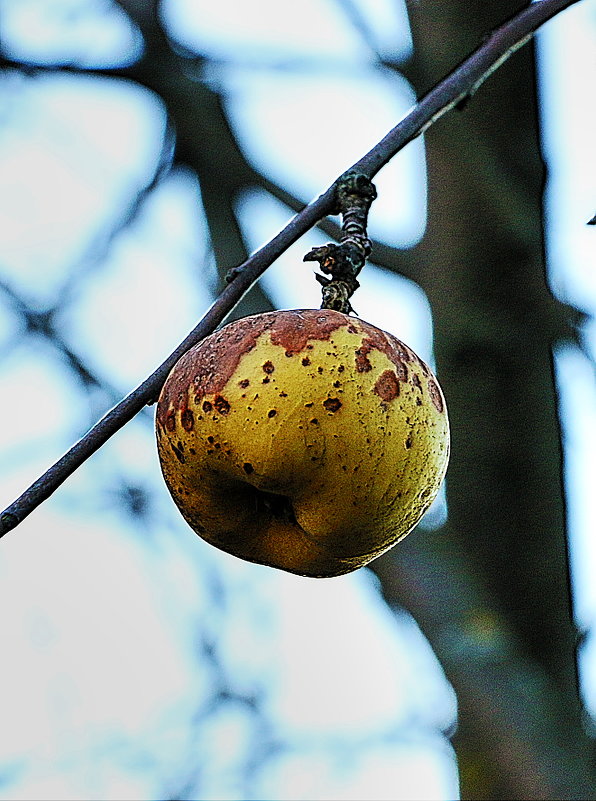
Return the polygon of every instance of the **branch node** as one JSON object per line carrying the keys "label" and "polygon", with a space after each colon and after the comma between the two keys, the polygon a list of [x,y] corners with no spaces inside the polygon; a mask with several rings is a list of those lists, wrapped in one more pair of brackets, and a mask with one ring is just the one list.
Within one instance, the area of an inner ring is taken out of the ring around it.
{"label": "branch node", "polygon": [[230,268],[225,275],[225,280],[226,284],[231,284],[241,273],[243,269],[239,266],[235,266]]}

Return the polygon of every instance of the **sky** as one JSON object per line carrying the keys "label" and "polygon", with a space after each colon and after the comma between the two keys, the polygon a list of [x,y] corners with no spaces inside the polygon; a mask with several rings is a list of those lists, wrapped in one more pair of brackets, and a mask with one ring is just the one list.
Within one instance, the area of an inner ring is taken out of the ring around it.
{"label": "sky", "polygon": [[[172,505],[159,473],[149,411],[127,425],[47,502],[2,542],[0,576],[0,641],[10,644],[0,666],[0,799],[149,798],[181,785],[203,798],[449,799],[457,796],[457,772],[448,738],[456,716],[456,700],[433,653],[410,615],[390,612],[379,600],[378,582],[368,570],[320,583],[241,562],[212,549],[189,531]],[[111,235],[134,195],[149,181],[162,144],[164,111],[144,90],[89,78],[58,76],[29,80],[13,75],[0,81],[0,278],[38,309],[57,307],[56,329],[108,388],[83,391],[55,349],[38,338],[24,337],[14,310],[0,292],[0,398],[5,400],[0,446],[0,505],[7,505],[111,405],[143,379],[175,347],[211,302],[208,240],[197,181],[181,169],[167,178],[145,203],[132,224]],[[168,0],[164,14],[171,33],[183,43],[225,61],[205,77],[229,91],[229,113],[253,162],[300,197],[313,198],[393,126],[415,101],[407,81],[387,80],[374,70],[370,52],[333,2],[290,3],[281,15],[278,4],[196,0]],[[546,198],[549,272],[557,292],[591,312],[596,304],[593,264],[596,229],[584,225],[596,211],[596,178],[590,158],[596,123],[578,75],[595,85],[595,4],[586,0],[553,21],[539,36],[545,149],[550,175]],[[591,364],[578,350],[563,346],[556,357],[563,414],[576,615],[588,635],[580,663],[587,706],[596,714],[596,659],[592,637],[596,592],[590,579],[596,564],[589,466],[594,449],[596,397]],[[0,0],[4,40],[17,56],[43,62],[64,59],[91,66],[115,63],[139,44],[117,11],[99,0]],[[370,235],[395,244],[412,245],[425,231],[424,144],[419,139],[399,154],[375,180],[379,193],[370,216]],[[432,325],[429,307],[419,287],[368,265],[355,303],[360,316],[396,334],[432,362]],[[311,232],[279,259],[262,280],[278,306],[319,306],[319,286],[296,270],[305,252],[325,239]],[[290,212],[261,192],[239,199],[240,222],[250,248],[256,248],[282,228]],[[411,47],[404,9],[389,0],[358,4],[379,50]],[[335,115],[348,114],[347,92],[368,110],[341,144],[304,122],[304,111],[332,106]],[[142,490],[147,506],[136,518],[123,512],[122,482]],[[588,329],[585,348],[594,353],[593,329]],[[205,278],[196,281],[196,264],[207,265]],[[295,66],[304,57],[315,63],[308,70]],[[270,69],[282,59],[290,68]],[[265,713],[255,714],[255,697]],[[213,703],[227,691],[227,703]]]}

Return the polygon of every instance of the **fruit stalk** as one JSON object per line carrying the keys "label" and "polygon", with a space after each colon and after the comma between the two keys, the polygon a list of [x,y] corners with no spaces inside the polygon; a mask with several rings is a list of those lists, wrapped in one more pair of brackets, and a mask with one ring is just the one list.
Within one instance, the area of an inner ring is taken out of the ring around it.
{"label": "fruit stalk", "polygon": [[336,211],[342,215],[342,226],[339,246],[333,243],[314,248],[304,256],[304,261],[318,261],[321,271],[332,277],[315,274],[317,280],[322,286],[322,309],[329,309],[348,314],[353,310],[349,299],[359,286],[357,277],[371,251],[371,244],[367,234],[367,220],[371,204],[377,195],[375,186],[367,176],[355,171],[348,171],[338,179],[335,189],[336,197]]}

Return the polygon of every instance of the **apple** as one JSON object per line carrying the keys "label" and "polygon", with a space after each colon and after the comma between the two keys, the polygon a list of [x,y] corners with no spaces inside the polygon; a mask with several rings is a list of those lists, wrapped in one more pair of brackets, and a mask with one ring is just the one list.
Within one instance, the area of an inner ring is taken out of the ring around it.
{"label": "apple", "polygon": [[331,310],[292,310],[263,313],[234,321],[206,338],[181,357],[166,380],[157,405],[156,430],[158,451],[165,482],[183,517],[199,536],[218,548],[243,559],[310,577],[332,577],[356,570],[387,550],[412,530],[436,496],[445,473],[449,454],[449,426],[444,396],[432,371],[411,349],[395,337],[355,317]]}

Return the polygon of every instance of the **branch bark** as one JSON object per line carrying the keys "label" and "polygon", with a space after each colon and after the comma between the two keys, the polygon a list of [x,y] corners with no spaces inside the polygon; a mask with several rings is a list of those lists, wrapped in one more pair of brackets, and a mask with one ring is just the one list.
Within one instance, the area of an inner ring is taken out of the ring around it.
{"label": "branch bark", "polygon": [[[87,459],[146,405],[155,402],[170,370],[183,353],[217,328],[263,272],[287,249],[323,217],[333,212],[335,204],[335,181],[324,193],[295,216],[286,227],[267,244],[234,270],[234,279],[222,292],[204,317],[168,358],[143,382],[99,421],[62,457],[0,514],[0,537],[14,528],[45,500]],[[400,150],[473,93],[509,56],[523,45],[542,24],[579,0],[542,0],[529,6],[494,31],[474,53],[429,92],[400,123],[393,128],[382,140],[349,169],[373,177]],[[122,4],[142,30],[144,20],[134,15],[145,16],[147,4],[122,0]],[[117,72],[124,77],[138,79],[134,65]],[[150,33],[157,36],[152,23]],[[184,55],[175,55],[182,60]]]}

